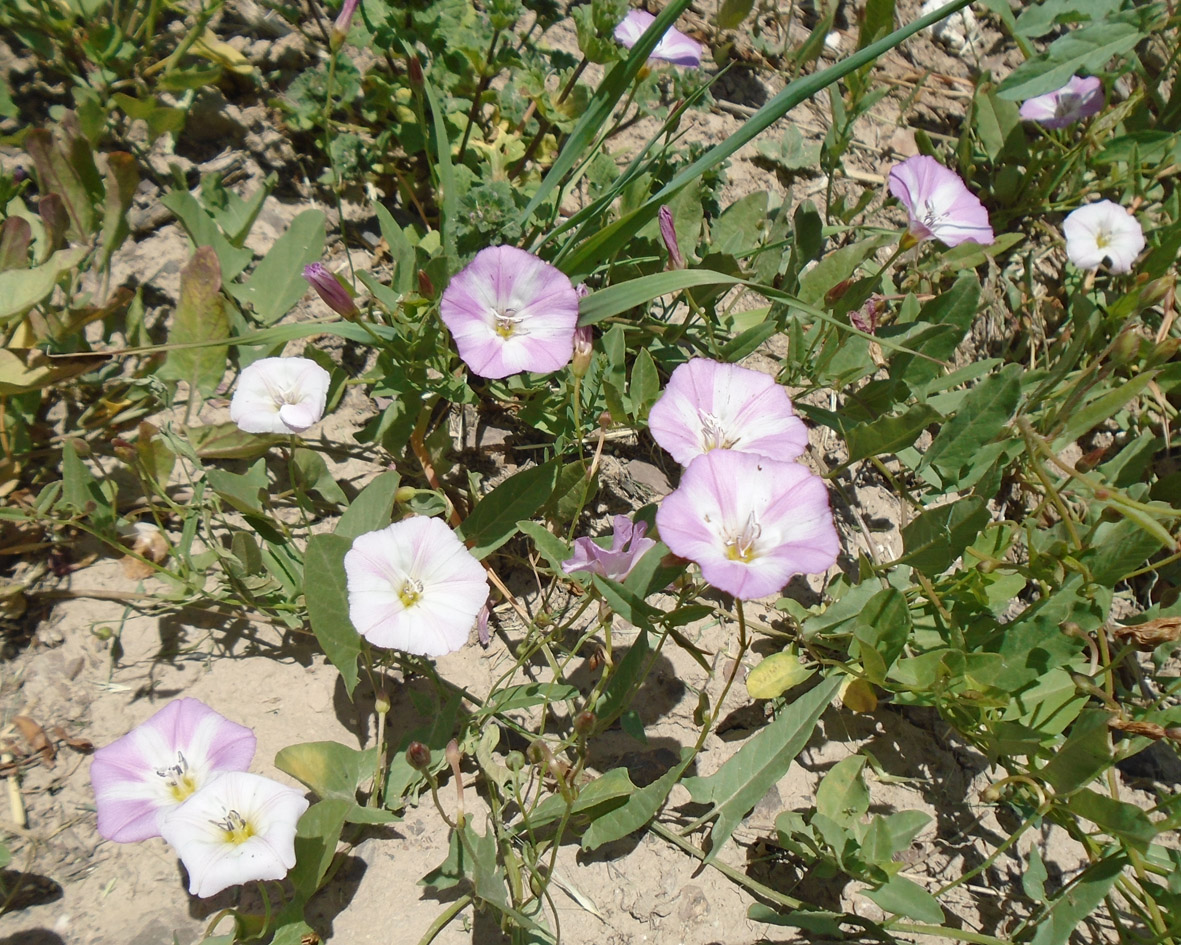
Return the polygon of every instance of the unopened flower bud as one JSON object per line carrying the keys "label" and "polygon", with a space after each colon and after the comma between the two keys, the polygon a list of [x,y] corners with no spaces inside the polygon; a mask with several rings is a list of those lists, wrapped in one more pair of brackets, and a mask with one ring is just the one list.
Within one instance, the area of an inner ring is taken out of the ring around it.
{"label": "unopened flower bud", "polygon": [[387,692],[383,689],[378,689],[375,696],[375,711],[380,714],[385,715],[390,711],[391,705],[390,699]]}
{"label": "unopened flower bud", "polygon": [[487,648],[490,643],[490,633],[488,625],[489,623],[490,611],[486,602],[478,614],[476,623],[478,640],[482,647]]}
{"label": "unopened flower bud", "polygon": [[348,289],[325,267],[319,263],[313,263],[304,267],[303,276],[324,302],[334,311],[346,319],[353,320],[358,316],[359,312]]}
{"label": "unopened flower bud", "polygon": [[517,772],[523,769],[526,763],[525,755],[517,750],[512,750],[505,757],[505,765],[510,771]]}
{"label": "unopened flower bud", "polygon": [[411,85],[420,88],[424,85],[424,75],[420,58],[415,54],[408,56],[407,65],[407,76]]}
{"label": "unopened flower bud", "polygon": [[435,289],[429,276],[424,269],[418,269],[417,276],[420,295],[427,299],[433,299],[435,295]]}
{"label": "unopened flower bud", "polygon": [[597,721],[596,715],[592,712],[588,710],[583,710],[577,714],[574,720],[573,725],[575,732],[580,736],[584,738],[593,732]]}
{"label": "unopened flower bud", "polygon": [[414,740],[408,747],[406,751],[406,758],[408,763],[417,770],[424,771],[431,766],[432,760],[430,749],[422,743]]}
{"label": "unopened flower bud", "polygon": [[331,40],[333,49],[337,49],[343,42],[349,31],[353,17],[359,4],[359,0],[345,0],[333,28]]}
{"label": "unopened flower bud", "polygon": [[1140,335],[1132,329],[1126,329],[1118,335],[1112,348],[1111,358],[1118,364],[1129,364],[1136,358],[1139,352],[1141,339]]}
{"label": "unopened flower bud", "polygon": [[462,755],[458,745],[457,740],[453,738],[448,743],[445,750],[445,756],[448,763],[453,769],[458,770]]}
{"label": "unopened flower bud", "polygon": [[680,251],[672,213],[668,206],[662,205],[658,211],[659,229],[669,255],[669,269],[685,269],[685,261]]}
{"label": "unopened flower bud", "polygon": [[1147,282],[1141,287],[1139,301],[1145,307],[1151,306],[1163,300],[1175,287],[1175,277],[1167,276]]}
{"label": "unopened flower bud", "polygon": [[571,370],[576,377],[584,377],[589,369],[593,356],[593,328],[589,325],[576,327],[574,334],[573,360],[571,366]]}
{"label": "unopened flower bud", "polygon": [[854,282],[854,279],[846,279],[839,282],[826,291],[824,298],[826,303],[831,305],[842,299]]}
{"label": "unopened flower bud", "polygon": [[406,504],[413,500],[418,490],[410,486],[402,486],[396,490],[395,497],[395,501],[400,504]]}
{"label": "unopened flower bud", "polygon": [[136,454],[135,450],[130,442],[120,437],[117,437],[112,440],[112,447],[115,454],[119,459],[127,463],[131,463],[135,458]]}
{"label": "unopened flower bud", "polygon": [[29,172],[22,166],[17,166],[12,173],[12,179],[14,183],[20,183],[30,178]]}

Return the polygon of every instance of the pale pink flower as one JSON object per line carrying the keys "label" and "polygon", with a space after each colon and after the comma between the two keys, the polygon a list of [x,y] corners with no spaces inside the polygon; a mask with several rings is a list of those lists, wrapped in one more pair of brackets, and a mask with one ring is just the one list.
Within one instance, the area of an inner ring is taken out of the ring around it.
{"label": "pale pink flower", "polygon": [[715,450],[693,460],[685,471],[678,487],[663,500],[655,518],[660,537],[674,553],[699,565],[705,581],[741,599],[757,599],[780,591],[793,575],[824,572],[835,563],[840,548],[824,481],[800,464],[777,462],[759,456],[727,450]]}
{"label": "pale pink flower", "polygon": [[578,295],[570,279],[556,267],[527,252],[507,245],[481,250],[467,267],[451,279],[440,302],[440,316],[454,337],[461,359],[479,376],[499,379],[522,371],[551,372],[565,366],[571,359],[578,316]]}
{"label": "pale pink flower", "polygon": [[1078,208],[1066,217],[1063,227],[1068,257],[1075,266],[1084,269],[1098,269],[1107,258],[1112,272],[1121,273],[1130,271],[1136,258],[1147,244],[1141,226],[1134,216],[1121,206],[1111,201],[1104,200]]}
{"label": "pale pink flower", "polygon": [[251,729],[228,720],[197,699],[185,698],[173,701],[123,737],[95,752],[89,772],[95,793],[98,832],[106,839],[118,842],[135,842],[160,835],[160,815],[175,807],[223,773],[246,770],[253,756],[257,742]]}
{"label": "pale pink flower", "polygon": [[624,515],[616,515],[613,519],[614,531],[610,548],[603,547],[588,537],[580,537],[573,542],[573,556],[562,563],[562,569],[568,574],[584,571],[617,581],[624,581],[643,555],[658,543],[652,539],[646,537],[647,522],[636,522]]}
{"label": "pale pink flower", "polygon": [[1035,121],[1049,128],[1059,129],[1096,114],[1105,106],[1105,98],[1099,78],[1073,76],[1065,86],[1054,91],[1028,99],[1021,106],[1020,115],[1023,119]]}
{"label": "pale pink flower", "polygon": [[[700,66],[702,58],[702,45],[674,28],[669,28],[650,54],[649,58],[663,60],[679,66],[692,67]],[[617,41],[626,48],[631,49],[654,21],[656,16],[644,11],[635,10],[628,13],[625,17],[615,28],[614,35]]]}
{"label": "pale pink flower", "polygon": [[231,886],[251,881],[283,879],[296,861],[294,843],[298,821],[310,804],[300,791],[265,777],[249,773],[237,772],[224,775],[203,788],[183,804],[169,812],[162,820],[161,835],[172,846],[189,874],[189,893],[201,897],[212,896]]}
{"label": "pale pink flower", "polygon": [[242,371],[230,406],[230,419],[247,433],[302,433],[323,417],[330,380],[329,373],[312,360],[298,357],[278,357],[256,360]]}
{"label": "pale pink flower", "polygon": [[375,645],[424,656],[441,656],[463,647],[490,593],[483,568],[448,526],[438,518],[414,517],[356,537],[344,560],[349,598],[349,617],[360,634]]}
{"label": "pale pink flower", "polygon": [[698,358],[678,366],[673,372],[663,394],[650,410],[648,427],[654,439],[682,465],[688,465],[696,456],[714,450],[732,450],[757,454],[774,460],[791,461],[802,455],[808,444],[807,428],[794,413],[787,391],[770,376],[731,364]]}
{"label": "pale pink flower", "polygon": [[893,167],[888,176],[889,191],[907,208],[910,223],[908,232],[915,241],[936,238],[951,248],[967,241],[990,245],[994,239],[987,212],[977,197],[970,192],[960,177],[929,156],[916,155]]}

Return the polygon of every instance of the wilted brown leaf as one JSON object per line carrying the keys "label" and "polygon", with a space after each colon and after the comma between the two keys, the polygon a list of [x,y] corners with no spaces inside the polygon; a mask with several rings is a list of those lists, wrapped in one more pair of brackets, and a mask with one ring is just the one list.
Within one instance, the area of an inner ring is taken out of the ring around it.
{"label": "wilted brown leaf", "polygon": [[1113,631],[1117,640],[1131,642],[1141,650],[1150,651],[1164,643],[1181,641],[1181,618],[1173,617],[1162,617],[1132,626],[1119,626]]}
{"label": "wilted brown leaf", "polygon": [[1167,736],[1166,730],[1158,724],[1147,722],[1140,722],[1115,718],[1110,718],[1107,723],[1110,728],[1126,732],[1132,735],[1139,735],[1158,740]]}
{"label": "wilted brown leaf", "polygon": [[55,765],[55,751],[41,726],[31,718],[22,715],[14,716],[13,721],[26,741],[34,751],[39,753],[44,764],[52,769]]}

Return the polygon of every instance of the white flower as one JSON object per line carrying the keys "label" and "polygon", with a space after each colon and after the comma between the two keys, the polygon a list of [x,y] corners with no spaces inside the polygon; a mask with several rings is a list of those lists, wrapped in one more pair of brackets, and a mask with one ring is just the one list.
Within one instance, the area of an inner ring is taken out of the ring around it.
{"label": "white flower", "polygon": [[1074,265],[1083,269],[1096,269],[1108,258],[1112,272],[1121,273],[1130,271],[1135,258],[1144,248],[1146,243],[1141,226],[1134,216],[1122,207],[1111,201],[1105,200],[1078,208],[1066,217],[1063,226],[1067,255]]}
{"label": "white flower", "polygon": [[414,517],[357,537],[344,559],[349,597],[349,617],[360,634],[375,645],[424,656],[439,656],[455,651],[465,643],[489,592],[483,568],[446,524],[437,518]]}
{"label": "white flower", "polygon": [[189,873],[189,893],[201,897],[212,896],[231,886],[255,880],[281,880],[296,863],[294,844],[297,822],[310,804],[298,790],[261,776],[244,772],[222,774],[164,817],[160,827],[161,835],[174,849]]}
{"label": "white flower", "polygon": [[231,420],[247,433],[303,433],[323,416],[330,379],[329,373],[309,358],[262,358],[242,370],[230,407]]}

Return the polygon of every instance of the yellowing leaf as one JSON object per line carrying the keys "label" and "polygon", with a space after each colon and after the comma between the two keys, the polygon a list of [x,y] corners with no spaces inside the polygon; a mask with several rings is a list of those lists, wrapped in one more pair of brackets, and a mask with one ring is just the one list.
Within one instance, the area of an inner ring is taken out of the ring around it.
{"label": "yellowing leaf", "polygon": [[877,709],[878,700],[872,685],[865,680],[853,678],[849,678],[842,685],[839,694],[841,700],[845,707],[854,712],[864,714],[871,713]]}
{"label": "yellowing leaf", "polygon": [[762,661],[747,675],[746,686],[751,699],[768,699],[775,698],[809,678],[815,670],[802,665],[796,655],[790,651],[773,654]]}

